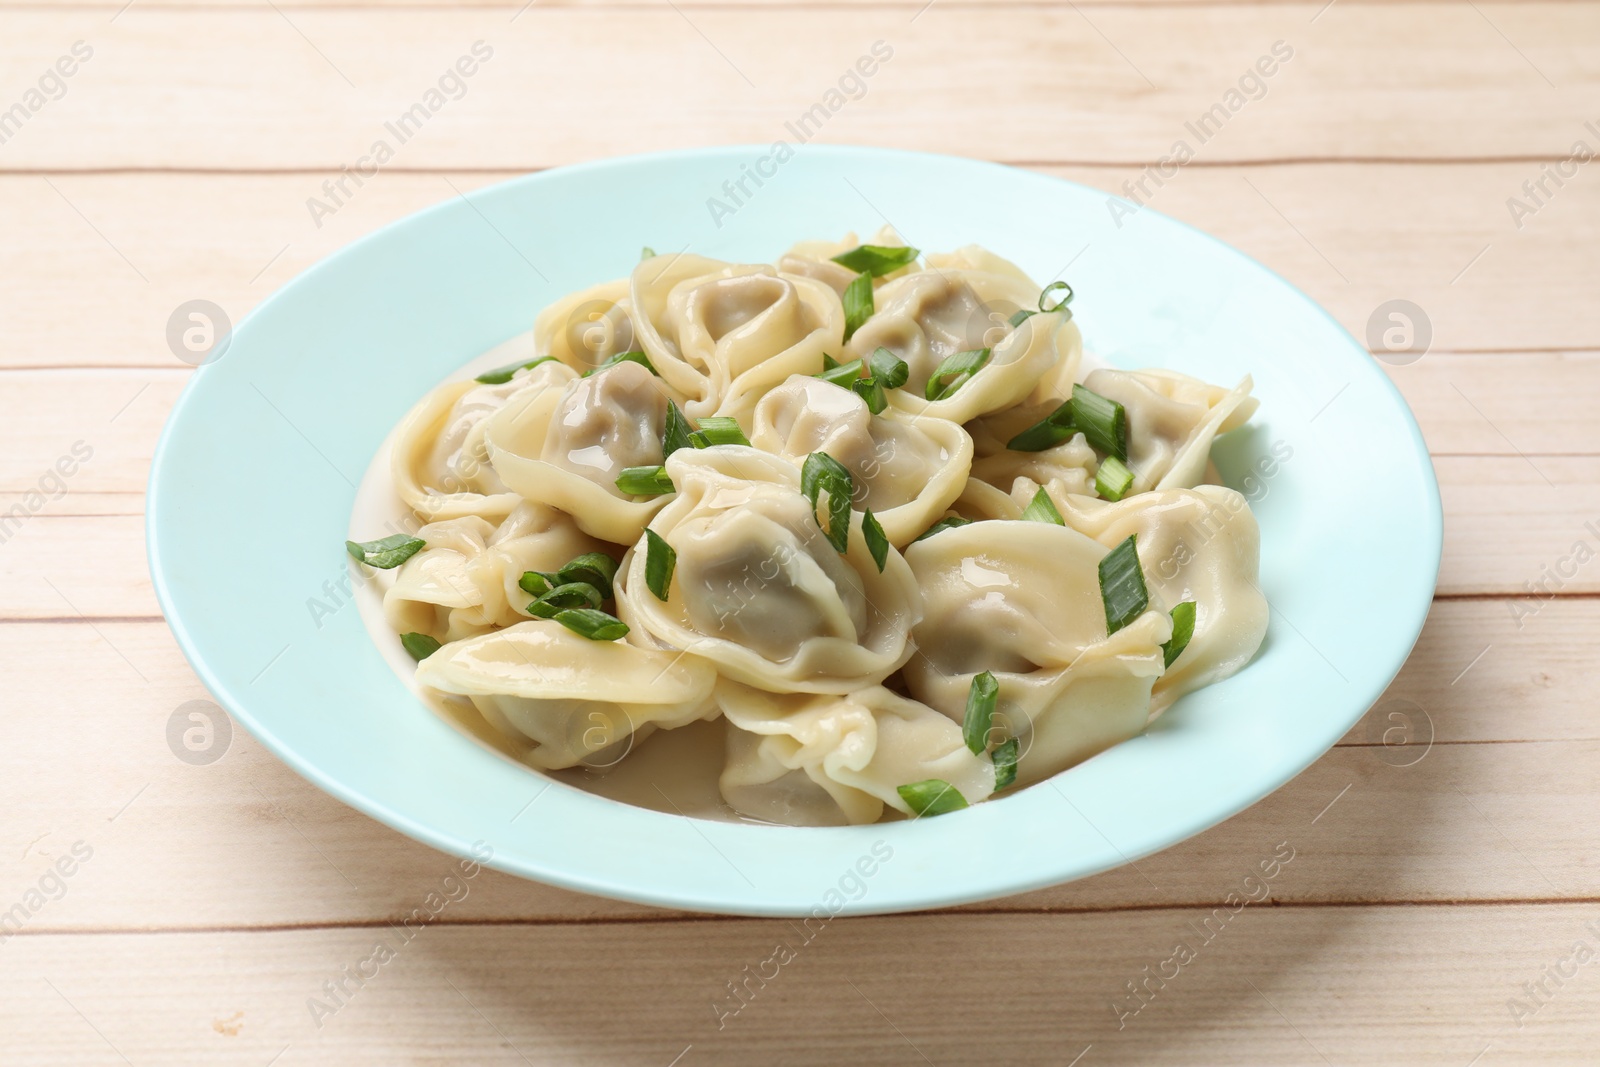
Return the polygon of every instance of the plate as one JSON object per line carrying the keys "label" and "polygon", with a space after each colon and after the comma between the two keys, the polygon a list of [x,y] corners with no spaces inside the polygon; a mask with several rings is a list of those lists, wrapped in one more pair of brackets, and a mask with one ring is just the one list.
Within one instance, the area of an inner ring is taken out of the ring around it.
{"label": "plate", "polygon": [[[154,586],[175,636],[200,678],[241,724],[301,775],[359,810],[438,849],[561,887],[656,905],[750,915],[870,914],[958,904],[1030,890],[1103,871],[1172,845],[1254,804],[1321,756],[1366,712],[1398,671],[1422,627],[1436,582],[1443,528],[1437,487],[1422,436],[1398,393],[1365,350],[1307,297],[1243,254],[1149,209],[1114,218],[1105,193],[1034,173],[971,160],[877,149],[804,145],[786,156],[766,146],[728,147],[614,159],[542,172],[455,198],[392,224],[322,261],[273,294],[239,324],[220,358],[198,369],[172,412],[154,457],[148,500],[148,541]],[[1068,278],[1087,347],[1111,365],[1169,367],[1224,384],[1252,373],[1262,407],[1250,427],[1220,440],[1213,455],[1226,482],[1250,496],[1262,530],[1261,584],[1273,610],[1261,654],[1239,675],[1184,698],[1143,734],[1035,787],[940,818],[828,829],[711,822],[631,807],[549,780],[486,749],[424,706],[385,664],[348,593],[344,541],[358,481],[393,426],[428,387],[495,345],[527,330],[539,308],[564,293],[628,273],[644,245],[732,260],[769,261],[797,240],[873,233],[888,221],[916,246],[937,251],[975,242],[1017,262],[1040,282]]]}

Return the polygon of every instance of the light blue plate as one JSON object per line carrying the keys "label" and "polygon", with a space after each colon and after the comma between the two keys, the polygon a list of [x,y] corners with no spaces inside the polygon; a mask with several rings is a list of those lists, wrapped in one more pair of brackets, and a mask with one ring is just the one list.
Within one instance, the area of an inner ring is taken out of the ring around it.
{"label": "light blue plate", "polygon": [[[561,886],[650,904],[755,915],[891,912],[995,898],[1096,873],[1174,844],[1246,808],[1310,765],[1361,717],[1400,668],[1422,626],[1435,584],[1443,532],[1438,491],[1422,437],[1400,396],[1362,348],[1316,305],[1272,273],[1217,241],[1147,209],[1114,224],[1103,193],[1040,175],[970,160],[872,149],[806,146],[735,202],[724,189],[770,152],[767,148],[721,148],[618,159],[540,173],[447,201],[365,238],[305,272],[250,313],[219,360],[198,370],[173,411],[155,455],[149,491],[149,548],[156,591],[182,649],[216,698],[269,749],[323,789],[402,832],[458,856],[486,841],[494,867]],[[1228,386],[1250,372],[1262,405],[1252,428],[1224,438],[1215,455],[1227,483],[1249,491],[1262,529],[1262,586],[1274,608],[1263,652],[1237,677],[1185,698],[1146,734],[1030,790],[940,818],[855,828],[797,829],[699,821],[622,805],[537,776],[461,734],[411,695],[374,647],[354,604],[316,621],[307,603],[340,577],[355,485],[389,430],[427,388],[471,358],[529,328],[537,310],[563,293],[629,272],[644,245],[735,260],[769,261],[796,240],[874,233],[886,220],[924,250],[979,243],[1019,263],[1043,284],[1064,270],[1088,347],[1117,365],[1172,367]],[[1271,475],[1251,470],[1277,448]]]}

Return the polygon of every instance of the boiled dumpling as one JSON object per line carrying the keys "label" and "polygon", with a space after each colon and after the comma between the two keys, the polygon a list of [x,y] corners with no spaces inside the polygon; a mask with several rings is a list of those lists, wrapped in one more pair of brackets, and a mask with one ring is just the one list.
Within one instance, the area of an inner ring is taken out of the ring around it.
{"label": "boiled dumpling", "polygon": [[860,532],[858,515],[853,512],[847,553],[841,555],[824,536],[800,487],[800,474],[789,462],[749,447],[730,445],[698,450],[681,448],[668,458],[666,468],[678,493],[649,525],[676,553],[676,567],[665,603],[646,588],[647,549],[643,541],[632,549],[616,579],[618,616],[662,645],[711,659],[725,677],[774,691],[841,693],[879,682],[902,665],[912,652],[905,635],[921,614],[920,598],[904,559],[891,546],[880,574]]}
{"label": "boiled dumpling", "polygon": [[1159,369],[1135,371],[1096,369],[1083,382],[1089,390],[1122,404],[1127,412],[1128,466],[1135,476],[1130,492],[1139,493],[1154,489],[1193,488],[1205,479],[1213,438],[1243,425],[1257,408],[1257,401],[1249,395],[1253,382],[1248,375],[1231,391],[1177,372]]}
{"label": "boiled dumpling", "polygon": [[534,334],[535,351],[551,355],[581,374],[603,365],[614,356],[637,349],[632,319],[629,279],[621,279],[591,287],[558,300],[542,311],[535,321]]}
{"label": "boiled dumpling", "polygon": [[[886,225],[869,241],[861,243],[852,232],[839,241],[813,241],[799,242],[780,258],[777,265],[781,272],[809,277],[825,283],[842,296],[846,288],[857,277],[857,272],[832,261],[832,257],[851,251],[864,243],[882,247],[905,248],[905,242],[892,227]],[[913,263],[882,275],[874,280],[880,284],[918,270]]]}
{"label": "boiled dumpling", "polygon": [[856,508],[872,511],[891,543],[901,548],[924,531],[958,497],[967,478],[972,451],[971,440],[958,424],[931,417],[911,418],[890,409],[873,416],[863,399],[852,391],[811,376],[797,375],[767,393],[755,410],[752,444],[801,466],[810,453],[825,451],[853,474]]}

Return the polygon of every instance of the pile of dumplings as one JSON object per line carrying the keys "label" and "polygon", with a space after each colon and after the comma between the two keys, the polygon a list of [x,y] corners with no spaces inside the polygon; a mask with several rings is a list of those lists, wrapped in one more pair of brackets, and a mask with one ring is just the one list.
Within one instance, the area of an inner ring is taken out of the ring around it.
{"label": "pile of dumplings", "polygon": [[[383,597],[386,619],[414,654],[421,687],[474,705],[533,768],[611,767],[662,731],[709,719],[723,723],[722,800],[739,817],[790,825],[841,825],[941,813],[1047,778],[1137,733],[1182,695],[1239,671],[1262,643],[1269,609],[1257,586],[1260,532],[1246,499],[1218,481],[1209,457],[1213,439],[1242,425],[1255,409],[1249,378],[1230,390],[1166,370],[1086,369],[1072,309],[1010,262],[976,246],[924,256],[885,230],[873,242],[802,242],[772,264],[731,264],[691,254],[646,256],[627,277],[567,296],[538,315],[527,362],[440,387],[420,401],[392,440],[396,492],[421,522]],[[1107,455],[1080,431],[1034,451],[1011,447],[1027,429],[1067,418],[1076,384],[1126,416],[1118,490],[1104,491]],[[1108,554],[1132,536],[1149,601],[1140,614],[1113,628],[1100,573]],[[1192,634],[1175,648],[1173,608],[1191,601]],[[970,707],[985,704],[975,738]]]}

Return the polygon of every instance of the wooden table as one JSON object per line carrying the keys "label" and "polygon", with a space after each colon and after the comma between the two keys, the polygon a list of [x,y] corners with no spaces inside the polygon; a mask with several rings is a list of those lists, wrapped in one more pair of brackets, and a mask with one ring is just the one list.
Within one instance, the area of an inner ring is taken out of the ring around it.
{"label": "wooden table", "polygon": [[[5,713],[0,758],[0,908],[23,908],[0,947],[0,1063],[9,1064],[999,1064],[1595,1064],[1599,1057],[1600,951],[1600,728],[1595,725],[1600,579],[1600,300],[1595,300],[1600,166],[1573,159],[1575,141],[1600,152],[1600,14],[1592,3],[888,0],[875,4],[746,2],[432,5],[341,3],[1,3],[0,110],[19,102],[0,146],[0,508],[25,507],[0,544],[0,643]],[[151,447],[190,370],[169,351],[165,323],[179,303],[207,298],[237,318],[307,265],[392,218],[520,172],[601,156],[703,143],[773,141],[877,40],[894,49],[863,95],[832,114],[819,138],[992,157],[1116,191],[1186,139],[1195,155],[1146,201],[1237,246],[1307,290],[1359,338],[1385,301],[1413,301],[1432,327],[1426,355],[1384,363],[1423,425],[1442,484],[1448,527],[1439,594],[1420,644],[1379,711],[1408,709],[1399,748],[1372,716],[1305,774],[1243,815],[1139,864],[1060,888],[947,912],[834,922],[720,1028],[713,1005],[788,932],[785,923],[670,913],[563,892],[489,872],[365,982],[344,975],[451,874],[451,861],[322,795],[238,730],[222,759],[200,766],[175,759],[166,732],[175,708],[208,696],[176,649],[151,592],[142,545],[142,496]],[[480,40],[493,53],[378,172],[322,213],[307,206]],[[1145,982],[1276,849],[1294,858],[1174,976]],[[1245,77],[1278,43],[1292,54],[1267,77]],[[1186,125],[1211,114],[1204,144]]]}

